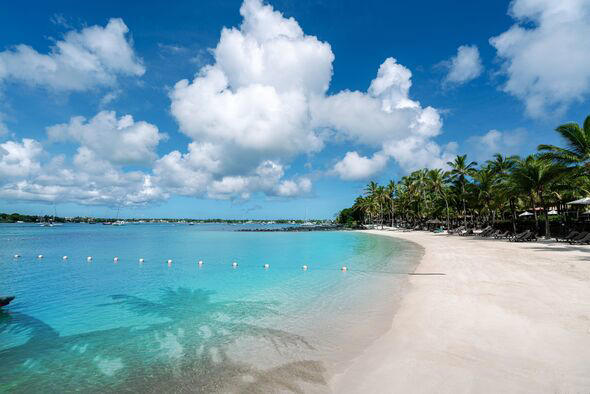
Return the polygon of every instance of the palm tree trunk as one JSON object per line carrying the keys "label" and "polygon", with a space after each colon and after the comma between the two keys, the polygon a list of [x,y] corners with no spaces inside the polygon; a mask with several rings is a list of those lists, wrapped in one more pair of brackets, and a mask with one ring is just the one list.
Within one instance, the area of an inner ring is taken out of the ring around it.
{"label": "palm tree trunk", "polygon": [[465,188],[463,183],[462,188],[462,195],[463,211],[463,215],[464,227],[467,227],[466,208],[465,193]]}
{"label": "palm tree trunk", "polygon": [[513,233],[516,234],[516,209],[514,200],[511,197],[509,201],[511,212],[511,216],[513,229]]}
{"label": "palm tree trunk", "polygon": [[534,197],[531,193],[531,203],[533,210],[535,222],[535,230],[538,235],[539,232],[538,215],[537,216],[536,205],[534,199]]}
{"label": "palm tree trunk", "polygon": [[542,204],[544,210],[545,222],[545,238],[548,239],[550,238],[550,229],[548,212],[542,192],[540,194],[541,205]]}
{"label": "palm tree trunk", "polygon": [[447,232],[450,228],[449,213],[449,207],[448,202],[445,196],[444,201],[445,199],[446,209],[446,224]]}

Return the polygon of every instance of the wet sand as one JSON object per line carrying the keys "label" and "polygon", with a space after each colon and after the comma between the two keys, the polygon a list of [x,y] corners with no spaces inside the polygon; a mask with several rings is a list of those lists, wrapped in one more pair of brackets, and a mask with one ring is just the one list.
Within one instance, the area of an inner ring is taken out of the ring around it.
{"label": "wet sand", "polygon": [[590,393],[590,246],[577,246],[549,241],[522,243],[418,232],[405,232],[372,230],[367,233],[396,237],[417,243],[426,250],[415,274],[445,274],[411,276],[408,293],[404,296],[387,332],[374,342],[342,372],[330,380],[331,391],[342,393]]}

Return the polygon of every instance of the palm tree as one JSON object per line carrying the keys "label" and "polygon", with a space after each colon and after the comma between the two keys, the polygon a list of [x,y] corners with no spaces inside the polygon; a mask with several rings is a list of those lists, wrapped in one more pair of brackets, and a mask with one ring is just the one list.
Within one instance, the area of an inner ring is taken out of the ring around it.
{"label": "palm tree", "polygon": [[472,162],[467,163],[467,155],[459,155],[451,162],[446,162],[452,169],[451,174],[460,186],[461,190],[461,195],[463,210],[464,226],[467,226],[465,188],[466,190],[467,177],[473,175],[477,163],[472,161]]}
{"label": "palm tree", "polygon": [[447,187],[447,183],[448,173],[446,173],[440,169],[431,169],[428,174],[429,182],[434,192],[444,200],[446,208],[446,228],[449,229],[450,228],[449,207],[447,193],[448,195]]}
{"label": "palm tree", "polygon": [[388,200],[390,204],[391,212],[391,224],[392,228],[394,226],[395,216],[395,197],[396,185],[394,181],[392,180],[391,179],[386,187],[386,195]]}
{"label": "palm tree", "polygon": [[479,170],[475,171],[472,175],[477,184],[477,196],[478,200],[483,202],[483,207],[486,212],[494,217],[492,221],[495,221],[495,216],[491,208],[493,197],[494,199],[495,191],[496,176],[495,172],[488,167],[484,167]]}
{"label": "palm tree", "polygon": [[546,203],[546,193],[551,185],[563,174],[564,167],[553,163],[545,157],[534,155],[529,155],[526,159],[518,161],[512,173],[512,178],[522,191],[528,191],[535,215],[536,226],[538,232],[538,222],[535,205],[535,197],[538,198],[544,211],[545,221],[545,237],[550,238],[550,230],[548,214],[548,206]]}
{"label": "palm tree", "polygon": [[511,156],[504,156],[498,153],[496,153],[493,160],[486,161],[488,168],[492,170],[495,174],[501,177],[507,175],[514,166],[519,157],[515,155]]}
{"label": "palm tree", "polygon": [[582,128],[576,123],[568,123],[558,126],[556,130],[566,142],[567,147],[563,148],[552,145],[540,144],[537,149],[544,152],[543,157],[553,160],[564,165],[584,168],[587,175],[590,171],[590,114],[585,120]]}
{"label": "palm tree", "polygon": [[371,222],[373,221],[373,214],[375,214],[379,211],[375,204],[376,203],[375,196],[377,193],[379,186],[375,181],[371,181],[364,189],[366,197],[365,202],[365,207],[366,211],[369,215]]}

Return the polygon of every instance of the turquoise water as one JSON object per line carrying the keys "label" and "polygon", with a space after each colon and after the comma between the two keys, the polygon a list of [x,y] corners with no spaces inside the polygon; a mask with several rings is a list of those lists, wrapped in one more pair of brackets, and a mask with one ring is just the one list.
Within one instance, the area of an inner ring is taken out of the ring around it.
{"label": "turquoise water", "polygon": [[[236,232],[238,226],[152,224],[113,226],[70,224],[48,228],[26,224],[0,225],[0,294],[16,295],[16,300],[0,314],[0,390],[10,392],[122,392],[238,392],[325,391],[327,378],[373,340],[391,317],[393,303],[401,295],[407,271],[412,271],[421,252],[415,244],[351,232],[280,233]],[[239,264],[237,270],[231,267],[233,260]],[[310,266],[306,272],[300,268],[303,264]],[[348,272],[339,271],[346,264]],[[199,268],[198,259],[205,263]]]}

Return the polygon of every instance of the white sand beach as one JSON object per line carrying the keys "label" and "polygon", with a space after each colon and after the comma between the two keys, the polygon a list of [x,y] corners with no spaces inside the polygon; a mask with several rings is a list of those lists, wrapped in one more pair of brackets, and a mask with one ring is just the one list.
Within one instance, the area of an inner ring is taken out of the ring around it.
{"label": "white sand beach", "polygon": [[442,273],[446,275],[419,275],[410,277],[410,286],[391,324],[391,329],[351,363],[344,373],[335,376],[331,382],[332,391],[339,393],[590,393],[590,247],[551,242],[522,243],[418,232],[401,232],[372,230],[367,233],[396,237],[418,243],[425,248],[425,255],[416,270],[417,274]]}

